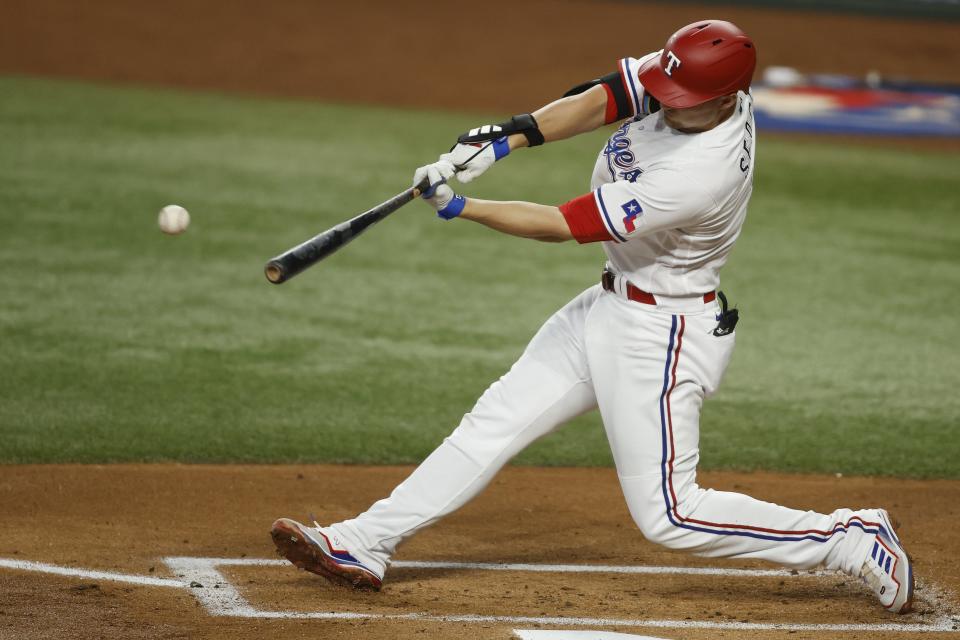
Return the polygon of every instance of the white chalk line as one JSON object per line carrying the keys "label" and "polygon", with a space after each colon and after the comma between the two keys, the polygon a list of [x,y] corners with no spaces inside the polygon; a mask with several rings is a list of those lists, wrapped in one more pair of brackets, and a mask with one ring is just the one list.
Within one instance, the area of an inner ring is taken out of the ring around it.
{"label": "white chalk line", "polygon": [[[437,561],[395,561],[390,564],[391,569],[456,570],[477,570],[556,573],[602,573],[625,574],[654,574],[747,577],[822,576],[830,573],[817,571],[807,571],[796,573],[781,569],[736,569],[704,567],[649,566],[550,564],[508,563],[451,562]],[[193,558],[207,562],[212,562],[220,566],[280,566],[289,565],[288,561],[280,559],[234,558]]]}
{"label": "white chalk line", "polygon": [[645,635],[643,636],[613,632],[600,631],[562,630],[520,629],[513,629],[513,635],[519,640],[645,640],[670,640],[665,638],[659,638]]}
{"label": "white chalk line", "polygon": [[[391,564],[391,568],[475,570],[562,573],[602,573],[625,574],[659,574],[746,577],[777,577],[796,575],[787,570],[741,569],[733,569],[701,567],[651,566],[583,565],[567,564],[545,565],[522,563],[476,563],[413,561],[399,561]],[[816,575],[820,572],[811,572],[803,575]]]}
{"label": "white chalk line", "polygon": [[[171,557],[162,561],[182,579],[153,577],[77,568],[24,560],[0,558],[0,568],[147,586],[187,588],[194,582],[203,586],[190,590],[211,615],[247,618],[345,620],[373,619],[471,623],[534,624],[558,626],[629,627],[810,631],[911,632],[952,632],[956,623],[950,616],[943,616],[926,624],[893,623],[871,624],[824,624],[756,623],[733,621],[712,621],[480,615],[476,614],[442,615],[419,612],[403,614],[349,612],[300,612],[260,610],[251,605],[219,570],[218,566],[283,566],[287,561],[275,559]],[[546,565],[407,561],[392,563],[394,567],[429,569],[455,569],[547,572],[632,573],[677,573],[699,575],[769,576],[797,576],[784,570],[746,570],[701,568],[586,565]]]}
{"label": "white chalk line", "polygon": [[[711,621],[599,618],[516,616],[467,614],[445,615],[420,612],[402,614],[347,612],[305,612],[260,610],[253,607],[223,575],[218,566],[270,566],[287,565],[287,561],[271,559],[170,557],[163,559],[170,569],[187,581],[203,584],[205,588],[191,590],[211,615],[252,618],[344,620],[378,619],[383,620],[476,623],[496,623],[522,625],[536,624],[553,626],[598,627],[644,627],[681,629],[821,631],[830,632],[953,632],[954,621],[947,615],[924,624],[899,623],[857,624],[823,624],[757,623],[734,621]],[[513,566],[554,567],[568,566],[579,571],[588,566],[594,572],[599,572],[601,565],[514,565],[474,563],[405,562],[405,566],[412,568],[462,568],[467,565],[484,568]],[[795,575],[778,570],[765,572],[761,575]],[[622,574],[637,567],[614,567]],[[669,569],[666,567],[646,567],[645,569]],[[401,563],[392,563],[396,568]]]}
{"label": "white chalk line", "polygon": [[38,572],[63,576],[84,578],[94,580],[109,581],[140,585],[183,588],[189,585],[178,579],[153,577],[75,568],[39,562],[0,558],[0,568],[4,568],[23,571]]}

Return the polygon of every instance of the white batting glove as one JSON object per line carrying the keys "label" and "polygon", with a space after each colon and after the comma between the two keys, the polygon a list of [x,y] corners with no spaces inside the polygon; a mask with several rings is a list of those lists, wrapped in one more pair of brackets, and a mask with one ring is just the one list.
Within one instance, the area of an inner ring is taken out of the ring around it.
{"label": "white batting glove", "polygon": [[466,205],[466,199],[452,190],[446,183],[446,178],[435,165],[442,164],[443,161],[423,167],[424,177],[429,180],[430,187],[420,196],[437,210],[438,217],[449,220],[460,215]]}
{"label": "white batting glove", "polygon": [[413,179],[413,186],[419,186],[428,176],[428,172],[433,172],[432,175],[437,177],[429,179],[431,185],[448,180],[455,174],[456,170],[453,164],[442,158],[434,163],[422,166],[416,169]]}
{"label": "white batting glove", "polygon": [[[456,177],[459,182],[468,183],[483,173],[498,160],[508,155],[510,151],[506,136],[489,142],[465,144],[459,143],[449,152],[441,155],[439,160],[445,160],[451,163],[456,170]],[[480,130],[473,129],[469,132],[472,136]]]}

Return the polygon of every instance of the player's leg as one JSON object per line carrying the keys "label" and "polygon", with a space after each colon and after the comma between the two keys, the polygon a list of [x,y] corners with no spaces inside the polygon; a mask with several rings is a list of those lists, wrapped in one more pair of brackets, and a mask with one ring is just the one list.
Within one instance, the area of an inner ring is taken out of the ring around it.
{"label": "player's leg", "polygon": [[[866,560],[882,550],[881,565],[887,569],[909,569],[909,563],[882,511],[840,509],[828,514],[791,509],[740,494],[701,489],[696,482],[696,469],[699,458],[699,416],[704,397],[715,391],[732,352],[734,336],[716,337],[710,333],[715,323],[712,313],[682,316],[644,310],[608,295],[597,307],[587,327],[589,361],[597,396],[626,500],[633,518],[648,539],[671,548],[687,550],[708,557],[760,558],[798,569],[822,566],[860,576]],[[908,596],[905,586],[897,605],[898,609]]]}
{"label": "player's leg", "polygon": [[600,288],[594,287],[581,294],[548,320],[532,340],[520,358],[506,374],[488,388],[450,436],[405,480],[386,498],[379,501],[355,518],[322,529],[327,538],[319,541],[335,551],[349,551],[353,559],[381,577],[391,555],[402,540],[464,505],[484,488],[503,465],[524,448],[568,420],[597,406],[583,348],[583,326]]}

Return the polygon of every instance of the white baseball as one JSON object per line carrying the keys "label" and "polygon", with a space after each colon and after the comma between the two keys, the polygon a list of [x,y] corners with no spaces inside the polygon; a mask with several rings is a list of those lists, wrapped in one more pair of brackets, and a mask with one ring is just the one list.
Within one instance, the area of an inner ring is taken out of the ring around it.
{"label": "white baseball", "polygon": [[161,230],[166,234],[175,235],[182,233],[186,230],[190,222],[190,215],[186,209],[178,205],[167,205],[160,210],[158,218],[158,223]]}

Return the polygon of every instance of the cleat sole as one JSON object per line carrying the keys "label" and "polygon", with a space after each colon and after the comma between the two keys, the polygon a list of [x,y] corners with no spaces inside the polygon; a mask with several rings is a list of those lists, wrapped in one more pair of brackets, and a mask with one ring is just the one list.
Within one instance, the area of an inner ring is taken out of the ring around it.
{"label": "cleat sole", "polygon": [[380,591],[383,581],[370,573],[360,568],[341,565],[328,555],[303,532],[300,524],[286,518],[275,521],[271,529],[271,536],[279,555],[285,558],[299,569],[318,575],[337,585],[359,590]]}

